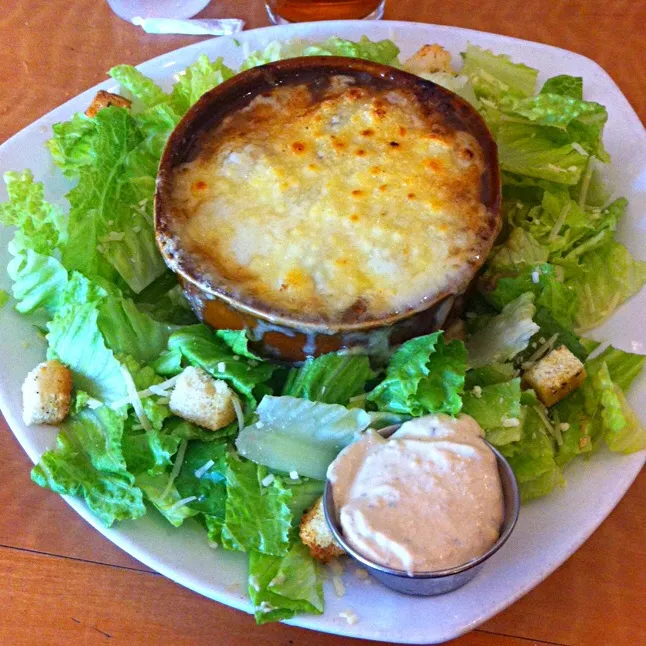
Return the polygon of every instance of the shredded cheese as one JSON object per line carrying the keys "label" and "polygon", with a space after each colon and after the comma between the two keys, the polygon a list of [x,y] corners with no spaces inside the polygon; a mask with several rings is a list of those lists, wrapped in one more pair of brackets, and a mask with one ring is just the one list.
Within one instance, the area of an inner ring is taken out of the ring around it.
{"label": "shredded cheese", "polygon": [[344,584],[340,576],[334,575],[332,578],[333,588],[334,586],[334,591],[337,597],[342,597],[346,594],[346,589]]}
{"label": "shredded cheese", "polygon": [[170,492],[173,486],[174,482],[178,475],[182,465],[187,446],[188,441],[185,439],[183,439],[179,446],[176,456],[174,464],[170,474],[169,481],[167,485],[162,494],[162,498],[165,498]]}
{"label": "shredded cheese", "polygon": [[178,501],[166,510],[169,513],[173,512],[191,502],[197,500],[197,496],[189,496]]}
{"label": "shredded cheese", "polygon": [[194,474],[197,479],[201,479],[214,465],[215,463],[211,458],[201,467],[195,470]]}
{"label": "shredded cheese", "polygon": [[148,432],[153,430],[152,424],[145,413],[141,400],[137,392],[135,384],[130,373],[124,365],[120,364],[120,370],[124,378],[129,398],[129,401],[133,407],[136,415],[143,428]]}
{"label": "shredded cheese", "polygon": [[344,618],[349,625],[355,625],[358,621],[358,616],[354,611],[346,610],[339,613],[339,617]]}
{"label": "shredded cheese", "polygon": [[237,395],[233,394],[232,397],[232,404],[237,418],[239,433],[244,429],[244,416],[242,408],[241,403]]}

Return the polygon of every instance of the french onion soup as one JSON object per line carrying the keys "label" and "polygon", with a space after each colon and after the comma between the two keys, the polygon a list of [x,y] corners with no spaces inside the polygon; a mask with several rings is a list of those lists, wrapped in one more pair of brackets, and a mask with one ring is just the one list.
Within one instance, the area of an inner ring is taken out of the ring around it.
{"label": "french onion soup", "polygon": [[[489,252],[499,228],[499,182],[495,147],[483,122],[470,106],[444,89],[413,75],[365,61],[309,58],[273,64],[240,74],[256,74],[253,91],[242,84],[238,97],[229,92],[227,108],[208,117],[208,93],[184,119],[199,121],[199,127],[180,126],[163,158],[156,207],[158,242],[168,264],[187,280],[238,309],[268,314],[266,321],[291,321],[329,327],[330,334],[344,327],[395,321],[428,308],[445,297],[462,293]],[[227,82],[212,92],[226,95]]]}

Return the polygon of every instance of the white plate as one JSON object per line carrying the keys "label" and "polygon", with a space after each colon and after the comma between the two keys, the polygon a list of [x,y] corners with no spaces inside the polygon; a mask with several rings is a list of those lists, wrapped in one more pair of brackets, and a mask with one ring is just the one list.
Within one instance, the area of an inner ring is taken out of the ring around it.
{"label": "white plate", "polygon": [[[322,617],[298,616],[289,623],[317,630],[391,642],[436,643],[450,639],[473,628],[518,599],[559,566],[588,538],[621,499],[645,461],[643,453],[624,457],[601,452],[588,462],[578,461],[566,471],[569,486],[523,508],[515,534],[474,581],[456,592],[437,598],[414,598],[394,593],[374,582],[368,584],[349,573],[343,575],[348,593],[340,599],[326,583],[326,612]],[[244,47],[238,47],[230,37],[205,41],[159,57],[140,66],[141,70],[168,88],[173,76],[205,52],[212,58],[223,55],[227,64],[237,67],[246,48],[257,49],[271,41],[298,38],[318,40],[334,35],[354,39],[366,34],[373,39],[394,38],[405,58],[424,43],[440,43],[457,56],[470,41],[541,69],[540,80],[561,73],[583,76],[586,98],[605,104],[610,112],[605,141],[614,162],[608,174],[616,193],[631,199],[629,215],[622,223],[619,236],[637,256],[646,259],[646,134],[635,112],[606,72],[590,59],[561,49],[517,39],[455,28],[403,22],[342,21],[266,28],[238,35]],[[68,499],[70,505],[108,539],[148,566],[196,592],[239,609],[251,611],[246,595],[246,556],[208,548],[202,529],[191,523],[178,531],[153,512],[135,522],[123,522],[113,529],[104,529],[80,500]],[[20,418],[20,385],[26,373],[43,358],[44,344],[29,323],[7,307],[0,312],[0,407],[15,435],[33,461],[54,444],[56,431],[25,427]],[[46,115],[0,147],[0,171],[32,168],[36,178],[45,182],[47,197],[64,205],[62,197],[69,186],[54,168],[43,144],[51,135],[51,124],[67,119],[87,106],[98,88],[117,90],[115,83],[107,80]],[[646,289],[617,312],[597,333],[599,339],[607,338],[625,350],[646,353]],[[646,419],[646,380],[642,377],[633,387],[631,399],[642,419]],[[11,232],[0,230],[0,267],[6,267],[9,258],[6,248]],[[338,615],[341,610],[352,610],[358,614],[359,622],[351,627]],[[10,289],[4,269],[0,273],[0,288]],[[3,187],[0,200],[7,199]]]}

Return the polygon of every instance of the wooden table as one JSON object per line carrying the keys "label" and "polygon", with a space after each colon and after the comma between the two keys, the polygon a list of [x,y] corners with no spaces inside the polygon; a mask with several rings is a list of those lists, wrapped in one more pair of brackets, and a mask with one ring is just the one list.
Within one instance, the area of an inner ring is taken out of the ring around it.
{"label": "wooden table", "polygon": [[[30,462],[0,417],[0,453],[3,457],[0,492],[0,644],[118,644],[318,645],[333,646],[351,641],[281,625],[256,626],[249,616],[207,600],[161,577],[119,550],[91,528],[57,496],[30,483]],[[646,514],[646,475],[643,471],[627,495],[591,539],[552,576],[514,605],[473,632],[453,642],[459,646],[545,644],[646,644],[646,576]],[[58,105],[105,78],[105,71],[117,63],[138,63],[199,39],[179,36],[149,36],[117,18],[101,0],[4,1],[0,15],[0,142]],[[385,17],[460,26],[514,36],[564,47],[593,58],[611,74],[642,118],[646,121],[646,67],[644,61],[646,3],[622,0],[599,3],[588,0],[509,0],[505,2],[492,0],[389,0]],[[243,17],[250,29],[268,24],[261,1],[216,0],[202,15],[206,17]]]}

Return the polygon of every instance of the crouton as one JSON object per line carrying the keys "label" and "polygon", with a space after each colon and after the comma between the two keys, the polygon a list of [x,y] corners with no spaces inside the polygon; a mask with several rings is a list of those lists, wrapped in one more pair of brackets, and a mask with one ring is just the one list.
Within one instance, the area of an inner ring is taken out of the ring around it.
{"label": "crouton", "polygon": [[107,92],[103,90],[99,90],[92,102],[85,112],[86,116],[93,118],[101,109],[112,106],[130,108],[131,104],[131,101],[119,95]]}
{"label": "crouton", "polygon": [[301,520],[299,533],[302,541],[309,549],[312,556],[323,563],[327,563],[332,559],[345,553],[335,540],[330,530],[326,520],[322,505],[322,497],[319,497],[312,507],[304,514]]}
{"label": "crouton", "polygon": [[419,74],[441,72],[455,73],[451,65],[451,54],[438,44],[428,45],[423,46],[412,56],[404,62],[403,66],[405,70],[415,74]]}
{"label": "crouton", "polygon": [[26,425],[39,424],[59,424],[69,414],[72,386],[72,376],[70,370],[60,362],[52,360],[41,363],[28,374],[22,386],[23,406],[23,420]]}
{"label": "crouton", "polygon": [[550,352],[525,372],[523,376],[523,383],[534,389],[537,395],[544,405],[551,406],[563,399],[582,384],[586,377],[586,373],[583,363],[564,346],[560,346]]}
{"label": "crouton", "polygon": [[234,394],[224,381],[215,379],[202,369],[188,366],[181,374],[171,394],[169,405],[171,412],[187,420],[213,431],[219,430],[233,421],[236,417],[233,401]]}

